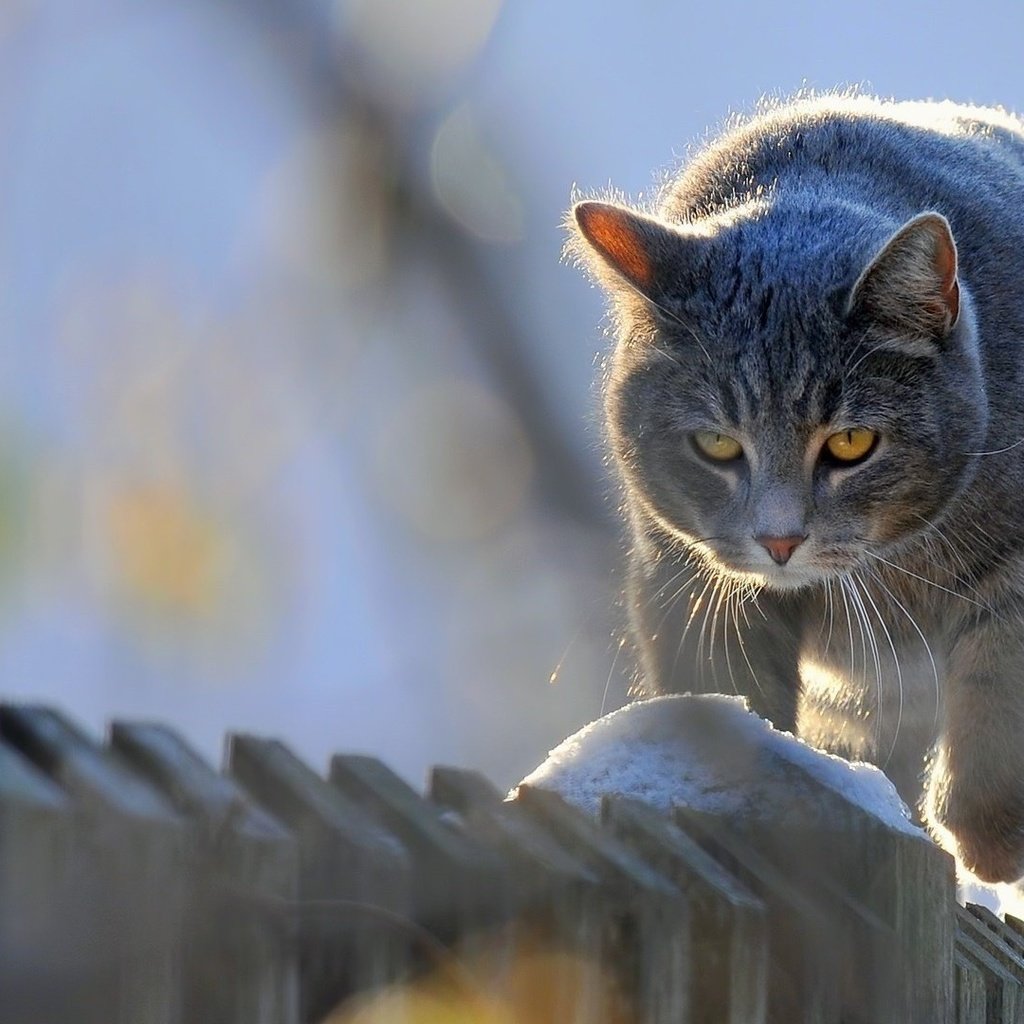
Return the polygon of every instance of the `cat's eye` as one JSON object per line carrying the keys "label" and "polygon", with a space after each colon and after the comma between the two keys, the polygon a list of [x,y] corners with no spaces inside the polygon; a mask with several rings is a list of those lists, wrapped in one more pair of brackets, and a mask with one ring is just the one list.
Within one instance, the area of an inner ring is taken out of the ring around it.
{"label": "cat's eye", "polygon": [[739,442],[730,436],[710,431],[696,431],[693,435],[694,443],[701,454],[714,461],[725,462],[736,460],[742,455],[743,449]]}
{"label": "cat's eye", "polygon": [[851,464],[858,462],[866,458],[874,449],[878,436],[875,431],[865,428],[852,428],[830,435],[825,442],[825,450],[832,460],[840,463]]}

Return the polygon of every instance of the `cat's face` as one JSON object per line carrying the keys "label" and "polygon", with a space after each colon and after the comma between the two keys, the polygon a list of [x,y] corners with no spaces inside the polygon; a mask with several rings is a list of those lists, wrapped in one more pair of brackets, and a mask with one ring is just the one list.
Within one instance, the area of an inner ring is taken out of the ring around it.
{"label": "cat's face", "polygon": [[[794,588],[864,564],[926,528],[961,488],[972,462],[971,402],[964,402],[959,380],[933,361],[912,361],[893,353],[871,354],[836,322],[827,325],[821,319],[810,337],[790,337],[786,350],[764,346],[749,337],[702,338],[710,357],[663,325],[657,344],[620,358],[608,390],[611,435],[630,489],[665,528],[689,540],[700,539],[699,549],[719,568],[769,586]],[[769,538],[801,538],[789,552],[776,544],[774,556]]]}
{"label": "cat's face", "polygon": [[[822,286],[777,274],[750,250],[750,238],[731,238],[727,233],[704,246],[701,263],[659,285],[655,303],[634,301],[621,319],[624,328],[605,390],[609,435],[631,497],[666,532],[692,545],[716,571],[781,590],[802,587],[887,557],[927,529],[970,478],[984,434],[984,399],[971,317],[959,288],[932,308],[937,321],[915,335],[898,318],[907,311],[907,295],[893,294],[893,282],[868,275]],[[884,273],[909,273],[914,267],[883,267]]]}

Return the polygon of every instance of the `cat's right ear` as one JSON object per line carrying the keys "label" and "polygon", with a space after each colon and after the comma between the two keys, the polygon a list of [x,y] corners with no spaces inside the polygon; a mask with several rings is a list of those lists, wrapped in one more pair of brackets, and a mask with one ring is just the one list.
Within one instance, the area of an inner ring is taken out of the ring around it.
{"label": "cat's right ear", "polygon": [[613,292],[624,285],[657,305],[664,304],[666,278],[674,268],[678,274],[683,238],[678,232],[654,219],[617,205],[595,201],[583,201],[572,208],[572,221],[581,244],[575,248],[606,287]]}
{"label": "cat's right ear", "polygon": [[957,250],[948,221],[937,212],[926,212],[910,220],[889,239],[861,275],[850,294],[849,313],[859,313],[911,342],[916,339],[935,340],[948,334],[957,323],[960,310],[960,294]]}

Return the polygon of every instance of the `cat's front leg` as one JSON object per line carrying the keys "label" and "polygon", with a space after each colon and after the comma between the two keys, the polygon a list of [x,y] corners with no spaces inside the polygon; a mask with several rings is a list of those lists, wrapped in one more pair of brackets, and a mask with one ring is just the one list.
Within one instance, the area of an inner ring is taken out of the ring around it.
{"label": "cat's front leg", "polygon": [[663,559],[653,566],[648,562],[634,562],[627,594],[632,632],[638,655],[642,689],[648,693],[707,692],[736,693],[746,697],[752,709],[780,729],[794,731],[799,685],[798,654],[805,602],[799,595],[762,592],[756,594],[724,577],[711,575],[685,560]]}
{"label": "cat's front leg", "polygon": [[1015,612],[1012,621],[991,615],[961,636],[951,651],[942,730],[933,755],[924,812],[948,847],[953,845],[962,863],[980,879],[990,882],[1011,882],[1024,875],[1024,631]]}

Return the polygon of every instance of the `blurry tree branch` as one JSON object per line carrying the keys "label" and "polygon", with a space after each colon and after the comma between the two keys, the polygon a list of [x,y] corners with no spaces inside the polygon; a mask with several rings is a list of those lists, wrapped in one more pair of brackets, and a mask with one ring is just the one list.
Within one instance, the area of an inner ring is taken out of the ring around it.
{"label": "blurry tree branch", "polygon": [[[406,254],[428,259],[493,386],[516,415],[528,440],[535,466],[537,494],[546,509],[558,517],[610,535],[612,520],[601,498],[602,488],[582,452],[571,443],[555,414],[550,393],[542,386],[540,370],[531,356],[522,321],[513,313],[513,298],[492,271],[492,253],[438,205],[421,166],[418,130],[430,109],[410,109],[377,85],[359,48],[342,38],[338,27],[319,4],[264,0],[256,5],[236,3],[238,17],[264,16],[272,30],[290,43],[280,49],[283,59],[304,62],[297,76],[300,86],[315,93],[313,98],[327,119],[342,123],[344,144],[358,146],[359,184],[355,203],[370,202],[387,217],[392,251],[400,260]],[[354,240],[338,237],[338,245],[350,246]],[[398,269],[392,264],[390,285]]]}

